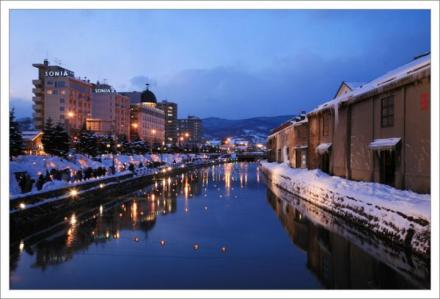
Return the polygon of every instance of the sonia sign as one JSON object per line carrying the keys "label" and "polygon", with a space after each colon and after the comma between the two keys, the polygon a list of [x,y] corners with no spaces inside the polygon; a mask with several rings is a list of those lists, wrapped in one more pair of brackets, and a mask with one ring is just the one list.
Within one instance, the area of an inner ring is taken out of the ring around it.
{"label": "sonia sign", "polygon": [[97,93],[111,93],[112,91],[111,89],[107,88],[98,88],[94,89],[94,92]]}
{"label": "sonia sign", "polygon": [[73,76],[73,73],[69,71],[65,70],[57,70],[55,71],[46,71],[45,74],[46,77],[66,77]]}

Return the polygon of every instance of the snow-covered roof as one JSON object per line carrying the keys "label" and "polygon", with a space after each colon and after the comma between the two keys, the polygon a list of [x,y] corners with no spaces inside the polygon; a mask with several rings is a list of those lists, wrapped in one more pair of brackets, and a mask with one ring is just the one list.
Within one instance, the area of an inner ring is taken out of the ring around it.
{"label": "snow-covered roof", "polygon": [[367,83],[365,82],[348,82],[344,81],[345,84],[352,90],[362,87],[362,86]]}
{"label": "snow-covered roof", "polygon": [[285,129],[293,125],[295,122],[291,120],[288,120],[288,121],[275,128],[271,130],[271,132],[268,136],[268,138],[273,136],[279,133]]}
{"label": "snow-covered roof", "polygon": [[338,107],[340,103],[345,102],[349,100],[372,91],[378,88],[386,86],[397,81],[413,75],[417,73],[421,72],[429,68],[431,64],[431,55],[429,54],[418,58],[406,64],[386,73],[383,75],[369,82],[362,85],[362,86],[322,104],[308,113],[308,114],[312,114],[326,109]]}
{"label": "snow-covered roof", "polygon": [[41,134],[42,134],[42,131],[24,131],[23,130],[22,135],[23,140],[28,141],[34,140],[37,137]]}
{"label": "snow-covered roof", "polygon": [[308,122],[308,118],[307,117],[303,119],[303,120],[295,122],[294,123],[293,125],[295,126],[299,126]]}
{"label": "snow-covered roof", "polygon": [[400,142],[401,138],[387,138],[383,139],[376,139],[372,142],[369,144],[369,148],[374,150],[391,149],[392,149]]}
{"label": "snow-covered roof", "polygon": [[[300,115],[296,116],[277,127],[271,130],[271,132],[268,136],[268,138],[269,138],[292,126],[297,126],[308,122],[308,120],[305,113],[301,113]],[[298,118],[300,120],[295,120]]]}
{"label": "snow-covered roof", "polygon": [[327,153],[332,145],[332,143],[322,143],[318,145],[315,150],[316,152],[317,153],[322,155],[323,154]]}

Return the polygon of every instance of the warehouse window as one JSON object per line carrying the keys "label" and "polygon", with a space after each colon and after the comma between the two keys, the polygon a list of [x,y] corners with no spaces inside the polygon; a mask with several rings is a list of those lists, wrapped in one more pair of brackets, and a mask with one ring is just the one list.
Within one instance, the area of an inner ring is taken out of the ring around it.
{"label": "warehouse window", "polygon": [[381,126],[382,128],[389,127],[393,127],[394,123],[394,99],[393,95],[385,98],[384,97],[381,101]]}

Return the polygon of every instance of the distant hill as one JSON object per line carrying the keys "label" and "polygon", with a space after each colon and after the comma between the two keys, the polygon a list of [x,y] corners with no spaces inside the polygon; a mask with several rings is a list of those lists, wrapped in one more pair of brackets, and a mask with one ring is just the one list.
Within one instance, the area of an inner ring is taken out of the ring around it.
{"label": "distant hill", "polygon": [[234,120],[212,117],[203,119],[203,126],[205,138],[210,139],[221,139],[227,137],[237,137],[244,138],[251,141],[257,142],[261,142],[265,140],[271,129],[278,126],[293,117],[293,115],[281,115],[283,116],[263,117],[257,117],[245,119]]}

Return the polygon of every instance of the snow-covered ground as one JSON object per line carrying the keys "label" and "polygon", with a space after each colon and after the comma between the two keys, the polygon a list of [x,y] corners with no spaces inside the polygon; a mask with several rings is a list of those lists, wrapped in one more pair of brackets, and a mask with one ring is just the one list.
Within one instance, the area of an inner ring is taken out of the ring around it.
{"label": "snow-covered ground", "polygon": [[[37,156],[29,155],[19,156],[10,162],[10,195],[11,199],[22,197],[22,195],[30,195],[66,187],[85,182],[87,180],[76,181],[54,180],[45,183],[40,191],[37,190],[35,184],[33,184],[32,191],[22,194],[21,189],[15,177],[15,173],[25,172],[29,175],[31,179],[37,181],[41,173],[44,176],[53,169],[60,170],[69,170],[72,176],[78,171],[84,170],[88,168],[96,169],[101,167],[106,169],[107,173],[103,178],[107,178],[113,176],[108,174],[111,167],[115,166],[116,176],[126,172],[130,164],[134,164],[137,168],[142,163],[143,167],[152,162],[162,162],[168,165],[180,164],[189,161],[209,158],[206,154],[156,154],[134,155],[103,155],[93,159],[84,155],[77,154],[71,155],[67,158],[63,158],[55,156]],[[144,175],[151,172],[151,169],[140,170],[136,169],[136,175]],[[89,178],[87,182],[94,180],[101,179],[101,178]]]}
{"label": "snow-covered ground", "polygon": [[[427,253],[430,249],[430,194],[419,194],[409,191],[396,189],[383,184],[368,182],[357,182],[330,175],[318,170],[294,169],[285,164],[262,162],[262,170],[267,173],[271,183],[337,215],[350,218],[367,228],[401,243],[410,242],[412,248],[421,253]],[[407,235],[410,231],[414,232],[414,236]]]}

